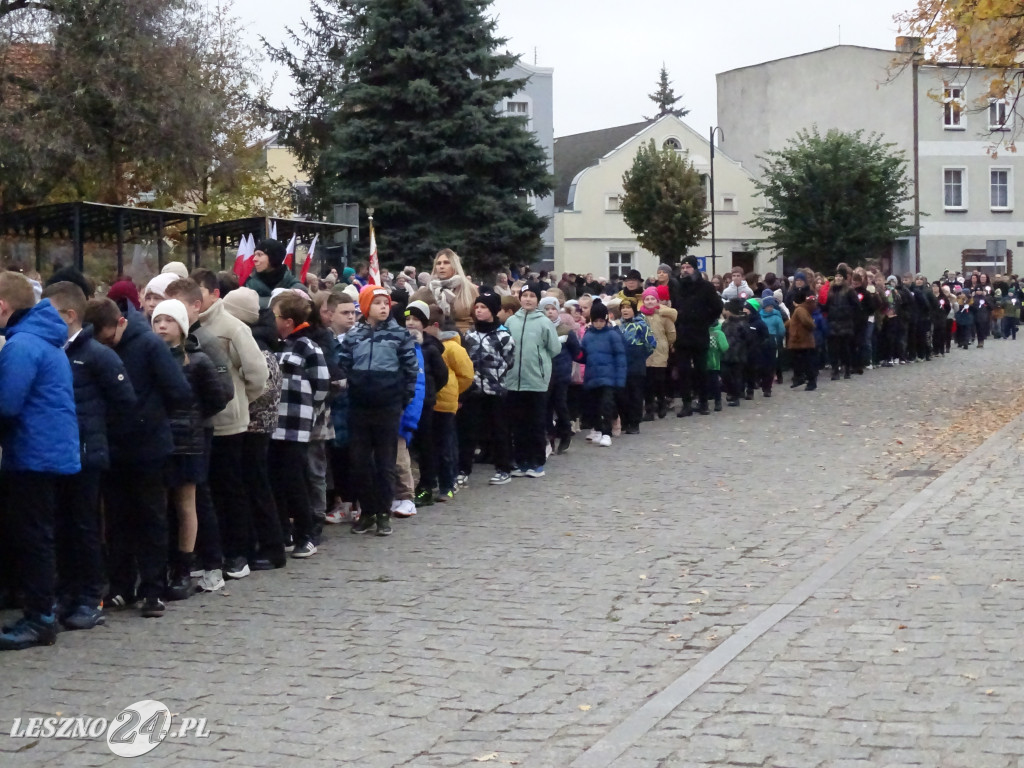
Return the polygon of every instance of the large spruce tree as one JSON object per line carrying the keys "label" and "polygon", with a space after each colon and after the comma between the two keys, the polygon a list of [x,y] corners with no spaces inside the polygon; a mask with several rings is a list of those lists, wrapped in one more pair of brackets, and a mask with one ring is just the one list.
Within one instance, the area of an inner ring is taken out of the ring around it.
{"label": "large spruce tree", "polygon": [[[278,53],[298,82],[297,98],[305,113],[284,116],[282,140],[294,147],[310,175],[314,203],[324,214],[332,203],[353,202],[374,209],[382,261],[427,264],[439,248],[452,247],[461,254],[469,269],[481,272],[510,261],[521,261],[539,252],[546,222],[531,209],[527,195],[545,196],[551,190],[545,154],[523,118],[502,117],[505,101],[523,87],[524,81],[498,78],[517,58],[496,51],[505,41],[495,37],[495,22],[486,15],[491,0],[321,0],[314,4],[314,20],[295,41],[304,46],[300,54]],[[332,65],[342,68],[333,78],[323,76]]]}

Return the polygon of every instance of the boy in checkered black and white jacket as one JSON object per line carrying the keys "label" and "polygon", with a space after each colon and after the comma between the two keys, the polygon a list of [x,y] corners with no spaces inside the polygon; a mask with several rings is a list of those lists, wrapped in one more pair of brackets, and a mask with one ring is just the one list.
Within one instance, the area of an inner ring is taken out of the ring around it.
{"label": "boy in checkered black and white jacket", "polygon": [[317,552],[313,539],[313,521],[310,503],[307,453],[316,414],[324,408],[330,387],[330,376],[323,351],[310,337],[310,327],[307,321],[312,308],[310,301],[294,291],[286,291],[273,300],[271,305],[282,345],[277,354],[281,375],[281,393],[276,430],[272,434],[268,457],[270,481],[287,543],[290,529],[289,519],[294,521],[292,558],[306,558]]}

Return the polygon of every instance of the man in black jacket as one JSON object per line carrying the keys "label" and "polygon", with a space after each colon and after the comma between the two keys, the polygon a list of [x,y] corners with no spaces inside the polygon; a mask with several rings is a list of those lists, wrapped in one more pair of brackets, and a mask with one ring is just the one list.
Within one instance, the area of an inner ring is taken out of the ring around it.
{"label": "man in black jacket", "polygon": [[71,364],[80,443],[81,471],[77,474],[60,477],[57,489],[57,558],[59,578],[58,597],[68,599],[58,618],[67,629],[90,629],[105,622],[101,607],[106,580],[100,536],[99,494],[102,474],[109,466],[107,423],[114,413],[133,411],[136,405],[136,396],[123,364],[115,352],[94,340],[92,326],[82,326],[88,299],[76,283],[64,281],[49,285],[43,294],[51,302],[67,325],[69,339],[65,351]]}
{"label": "man in black jacket", "polygon": [[692,401],[695,395],[700,398],[698,413],[706,416],[710,413],[705,395],[705,388],[707,354],[710,342],[709,327],[722,314],[722,301],[714,288],[697,269],[698,263],[696,257],[688,256],[683,259],[680,279],[669,281],[670,293],[673,307],[677,310],[677,336],[676,345],[680,392],[682,397],[682,405],[677,415],[682,418],[693,414]]}

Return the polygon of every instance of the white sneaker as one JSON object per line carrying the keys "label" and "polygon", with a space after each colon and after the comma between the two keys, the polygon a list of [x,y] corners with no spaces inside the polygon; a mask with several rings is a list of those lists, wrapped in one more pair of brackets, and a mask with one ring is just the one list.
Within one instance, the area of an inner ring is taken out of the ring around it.
{"label": "white sneaker", "polygon": [[330,524],[341,524],[349,521],[351,513],[351,504],[346,502],[340,502],[325,516],[325,521]]}
{"label": "white sneaker", "polygon": [[390,509],[391,512],[394,513],[398,510],[401,503],[401,501],[397,500],[393,500]]}
{"label": "white sneaker", "polygon": [[589,442],[599,442],[602,436],[600,432],[596,430],[591,430],[591,432],[587,435],[586,440]]}
{"label": "white sneaker", "polygon": [[393,513],[396,517],[405,518],[414,516],[418,513],[416,507],[413,501],[409,500],[403,500],[398,503],[397,508],[393,508]]}
{"label": "white sneaker", "polygon": [[602,447],[611,447],[612,443],[612,439],[610,435],[601,435],[601,436],[597,444]]}
{"label": "white sneaker", "polygon": [[553,447],[550,443],[546,443],[546,447],[545,451],[546,455],[545,457],[547,458],[551,456],[554,451]]}
{"label": "white sneaker", "polygon": [[223,589],[225,585],[221,569],[204,571],[197,584],[197,590],[205,592],[214,592]]}

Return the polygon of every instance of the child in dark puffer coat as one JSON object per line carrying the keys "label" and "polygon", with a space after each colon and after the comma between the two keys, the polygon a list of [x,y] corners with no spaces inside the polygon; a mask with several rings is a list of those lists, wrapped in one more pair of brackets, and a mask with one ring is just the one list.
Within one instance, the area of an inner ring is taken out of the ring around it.
{"label": "child in dark puffer coat", "polygon": [[748,359],[749,341],[750,332],[743,310],[744,303],[742,299],[737,298],[727,301],[723,314],[725,319],[721,328],[728,344],[727,349],[721,353],[721,372],[722,386],[729,406],[735,407],[740,405],[740,399],[743,389],[743,378]]}
{"label": "child in dark puffer coat", "polygon": [[[620,328],[625,346],[627,365],[626,384],[619,397],[619,411],[624,433],[629,434],[638,434],[640,422],[643,416],[644,396],[646,389],[646,361],[653,353],[657,345],[655,337],[643,315],[638,315],[638,302],[636,298],[627,296],[621,300],[620,308],[621,318]],[[706,402],[700,412],[707,412]]]}
{"label": "child in dark puffer coat", "polygon": [[[540,300],[539,307],[555,326],[562,349],[552,360],[552,373],[549,387],[547,409],[548,440],[554,452],[561,456],[571,447],[572,430],[568,404],[568,392],[572,376],[572,366],[581,356],[581,347],[576,325],[571,316],[560,311],[558,299],[550,296]],[[556,438],[559,443],[554,447]]]}
{"label": "child in dark puffer coat", "polygon": [[760,315],[761,306],[758,299],[748,299],[744,306],[750,331],[752,344],[748,354],[747,364],[745,370],[745,399],[752,401],[755,387],[760,387],[765,397],[770,397],[773,383],[776,351],[775,342],[768,327]]}
{"label": "child in dark puffer coat", "polygon": [[603,447],[610,447],[612,426],[615,416],[615,392],[626,385],[627,367],[625,345],[620,331],[608,323],[608,311],[604,304],[595,299],[590,312],[591,324],[582,341],[583,361],[586,367],[584,375],[585,417],[592,430],[586,439]]}

